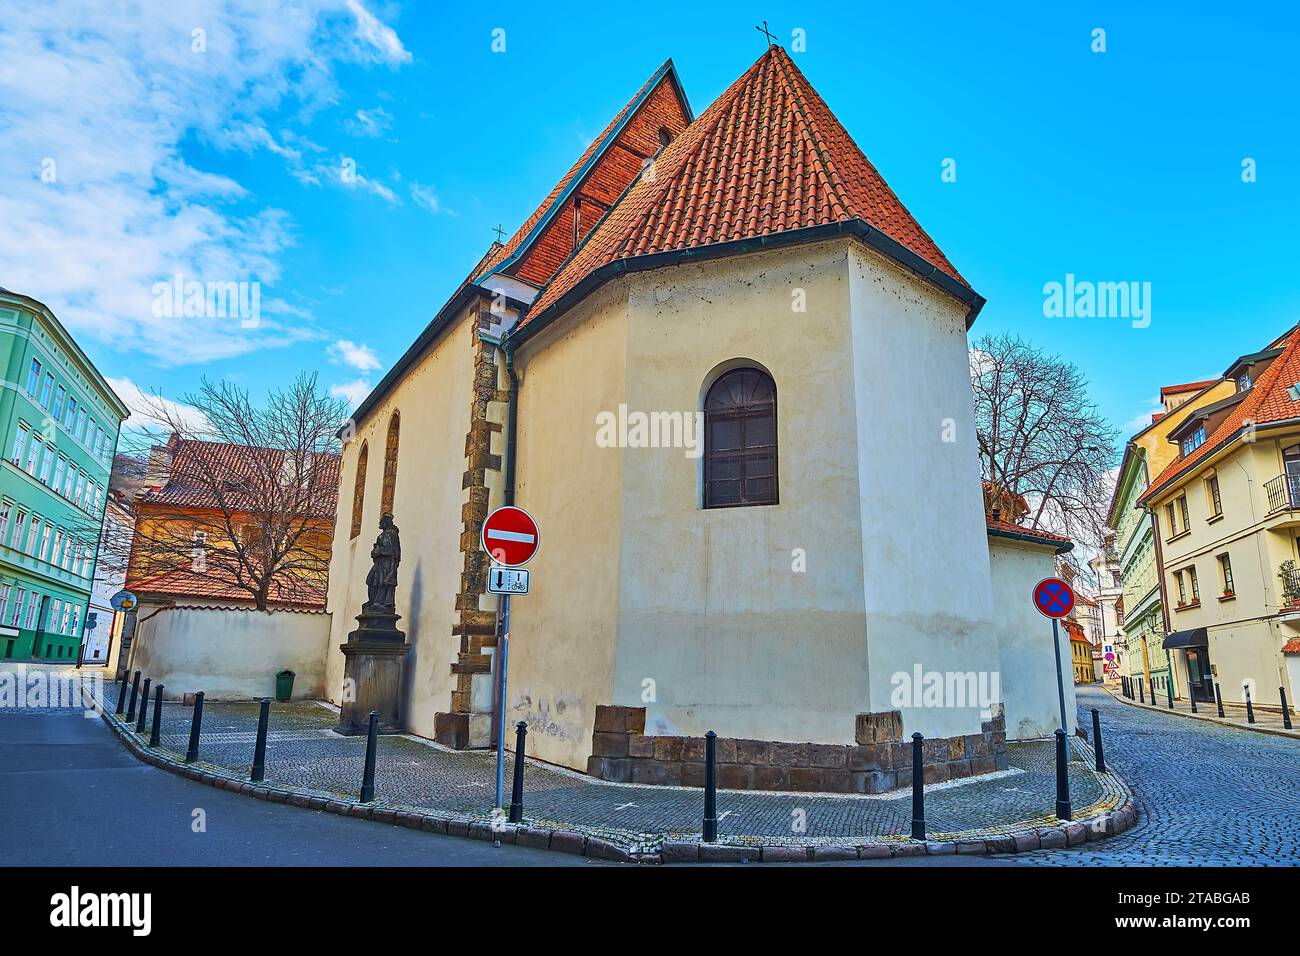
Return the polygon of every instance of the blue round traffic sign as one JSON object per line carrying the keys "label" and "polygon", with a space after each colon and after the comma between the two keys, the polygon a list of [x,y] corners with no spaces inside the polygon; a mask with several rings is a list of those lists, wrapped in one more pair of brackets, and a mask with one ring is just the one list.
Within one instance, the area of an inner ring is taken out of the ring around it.
{"label": "blue round traffic sign", "polygon": [[1070,585],[1060,578],[1048,577],[1039,582],[1033,590],[1033,601],[1036,608],[1042,614],[1051,618],[1065,618],[1075,607],[1075,595]]}

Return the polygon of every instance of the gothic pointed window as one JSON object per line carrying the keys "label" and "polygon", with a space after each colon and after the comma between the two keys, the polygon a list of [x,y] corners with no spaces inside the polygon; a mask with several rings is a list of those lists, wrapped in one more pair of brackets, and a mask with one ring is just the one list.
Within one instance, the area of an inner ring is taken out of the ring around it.
{"label": "gothic pointed window", "polygon": [[708,508],[776,504],[778,500],[776,417],[776,389],[772,378],[760,369],[745,367],[727,372],[710,387],[705,399],[704,506]]}
{"label": "gothic pointed window", "polygon": [[368,444],[363,442],[358,458],[354,487],[350,532],[350,538],[356,538],[361,531],[364,500],[364,495],[368,457]]}
{"label": "gothic pointed window", "polygon": [[380,515],[393,513],[394,496],[397,467],[399,432],[399,413],[394,410],[389,423],[386,441]]}

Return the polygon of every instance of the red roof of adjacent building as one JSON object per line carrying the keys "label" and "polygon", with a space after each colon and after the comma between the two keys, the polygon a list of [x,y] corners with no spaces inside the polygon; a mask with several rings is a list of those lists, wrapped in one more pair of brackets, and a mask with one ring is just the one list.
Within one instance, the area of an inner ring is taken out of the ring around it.
{"label": "red roof of adjacent building", "polygon": [[1204,381],[1165,386],[1160,389],[1160,394],[1162,398],[1171,394],[1179,394],[1199,391],[1217,383],[1220,379],[1213,379]]}
{"label": "red roof of adjacent building", "polygon": [[1003,520],[995,519],[990,515],[986,515],[986,526],[989,533],[1032,538],[1040,540],[1044,543],[1064,545],[1072,544],[1071,539],[1065,536],[1036,529],[1032,529]]}
{"label": "red roof of adjacent building", "polygon": [[1140,502],[1150,501],[1179,478],[1226,445],[1239,434],[1248,422],[1257,426],[1300,417],[1300,403],[1289,396],[1288,388],[1300,381],[1300,327],[1292,329],[1278,341],[1286,342],[1283,351],[1258,378],[1244,398],[1238,402],[1202,444],[1186,455],[1181,455],[1166,467],[1141,497]]}
{"label": "red roof of adjacent building", "polygon": [[546,287],[519,325],[524,327],[598,269],[617,260],[759,237],[802,228],[862,220],[968,289],[965,280],[899,200],[781,46],[773,46],[653,161],[653,174],[640,177]]}
{"label": "red roof of adjacent building", "polygon": [[[253,596],[247,590],[207,574],[181,568],[140,581],[127,582],[128,589],[138,594],[152,594],[172,598],[192,598],[253,603]],[[297,580],[289,591],[281,581],[273,578],[268,605],[279,607],[310,608],[325,608],[326,592],[324,587]]]}
{"label": "red roof of adjacent building", "polygon": [[[165,448],[171,455],[170,473],[165,484],[149,491],[138,500],[141,505],[167,505],[179,508],[221,508],[217,492],[218,485],[226,503],[232,510],[247,511],[261,510],[268,498],[265,489],[284,466],[287,456],[285,450],[179,438],[175,435]],[[312,486],[316,493],[312,501],[312,516],[333,520],[336,511],[341,455],[330,453],[317,454],[315,467],[324,470],[315,477]]]}
{"label": "red roof of adjacent building", "polygon": [[1282,646],[1282,654],[1300,654],[1300,638],[1291,638]]}

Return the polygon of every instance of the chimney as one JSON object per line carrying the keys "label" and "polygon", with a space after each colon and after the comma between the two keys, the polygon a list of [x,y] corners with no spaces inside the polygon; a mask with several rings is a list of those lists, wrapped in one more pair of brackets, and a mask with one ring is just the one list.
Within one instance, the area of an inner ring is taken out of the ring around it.
{"label": "chimney", "polygon": [[165,445],[155,445],[150,448],[145,474],[144,485],[147,490],[158,490],[165,486],[170,478],[175,455],[181,440],[179,435],[173,431]]}

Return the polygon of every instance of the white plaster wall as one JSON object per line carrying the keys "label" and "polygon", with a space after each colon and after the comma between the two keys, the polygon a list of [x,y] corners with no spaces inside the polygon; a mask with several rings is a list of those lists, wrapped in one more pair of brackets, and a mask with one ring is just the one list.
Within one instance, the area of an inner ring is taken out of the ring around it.
{"label": "white plaster wall", "polygon": [[[406,727],[418,735],[434,737],[434,713],[449,711],[455,682],[450,667],[456,660],[460,639],[451,632],[457,620],[454,606],[463,566],[459,543],[461,530],[462,478],[466,465],[465,439],[469,426],[473,394],[474,324],[467,311],[458,317],[402,381],[364,421],[343,450],[339,500],[331,561],[328,606],[332,614],[325,696],[337,704],[341,693],[344,659],[339,647],[356,626],[355,618],[366,598],[365,579],[371,565],[370,550],[378,534],[387,429],[393,410],[400,411],[399,451],[394,500],[394,518],[402,537],[402,561],[399,567],[396,606],[412,649],[406,660]],[[357,538],[349,539],[357,460],[363,439],[369,446],[362,528]]]}
{"label": "white plaster wall", "polygon": [[163,683],[167,699],[202,690],[208,700],[233,700],[275,695],[275,674],[284,668],[295,672],[293,699],[316,699],[323,695],[325,675],[325,649],[330,627],[329,614],[282,611],[265,612],[231,608],[161,608],[141,605],[132,666],[156,684]]}
{"label": "white plaster wall", "polygon": [[[1032,589],[1043,578],[1055,575],[1054,549],[990,537],[988,547],[991,566],[992,595],[999,648],[1000,678],[1005,706],[1008,739],[1024,739],[1050,736],[1060,724],[1060,710],[1051,621],[1039,613],[1032,604]],[[1076,724],[1076,701],[1068,634],[1064,627],[1058,627],[1058,645],[1060,649],[1068,732],[1073,734]]]}
{"label": "white plaster wall", "polygon": [[[1252,701],[1280,708],[1278,688],[1285,685],[1289,677],[1285,656],[1280,651],[1284,641],[1294,633],[1294,629],[1271,621],[1255,621],[1210,629],[1207,633],[1209,658],[1224,701],[1245,704],[1245,682],[1253,682]],[[1186,689],[1185,666],[1180,668],[1181,687]],[[1287,687],[1288,699],[1294,700],[1293,687]],[[1174,657],[1181,658],[1182,654],[1174,652]]]}
{"label": "white plaster wall", "polygon": [[597,413],[616,408],[624,396],[627,323],[626,285],[617,282],[604,288],[521,348],[514,359],[520,386],[515,504],[532,514],[540,529],[540,550],[528,566],[532,576],[531,593],[512,599],[507,715],[511,724],[524,719],[529,726],[527,753],[548,761],[585,770],[597,705],[611,703],[611,679],[618,626],[620,513],[619,502],[623,460],[618,450],[596,446]]}
{"label": "white plaster wall", "polygon": [[[852,314],[851,335],[839,348],[851,349],[858,460],[862,564],[870,670],[871,711],[886,710],[895,676],[916,671],[946,673],[986,672],[997,665],[998,648],[991,621],[990,571],[969,377],[964,307],[867,248],[853,244],[848,263],[848,283]],[[944,707],[901,706],[905,731],[939,737],[979,731],[980,707],[959,707],[948,701]]]}
{"label": "white plaster wall", "polygon": [[[617,657],[611,703],[647,706],[647,732],[696,735],[711,729],[725,737],[852,743],[855,715],[869,709],[858,514],[858,478],[852,443],[853,386],[848,348],[847,242],[836,242],[657,270],[635,276],[629,298],[627,403],[632,411],[697,411],[719,365],[743,358],[770,372],[777,387],[779,504],[706,510],[700,506],[701,462],[679,449],[626,449],[623,453],[621,566]],[[792,290],[803,290],[808,310],[794,312]],[[794,571],[797,549],[805,555],[806,571]],[[645,701],[642,689],[653,686],[654,698]]]}

